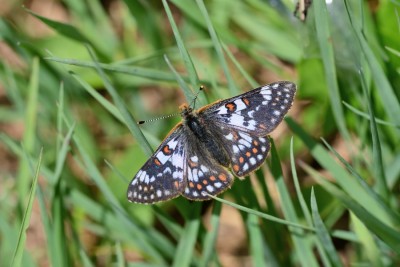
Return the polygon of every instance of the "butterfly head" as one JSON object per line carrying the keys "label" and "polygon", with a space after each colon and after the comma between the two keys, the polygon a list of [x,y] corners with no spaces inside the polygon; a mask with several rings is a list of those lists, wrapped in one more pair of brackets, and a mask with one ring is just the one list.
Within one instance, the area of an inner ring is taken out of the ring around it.
{"label": "butterfly head", "polygon": [[191,115],[193,114],[193,108],[189,106],[189,105],[185,103],[186,104],[183,104],[179,107],[181,116],[184,118],[186,118]]}

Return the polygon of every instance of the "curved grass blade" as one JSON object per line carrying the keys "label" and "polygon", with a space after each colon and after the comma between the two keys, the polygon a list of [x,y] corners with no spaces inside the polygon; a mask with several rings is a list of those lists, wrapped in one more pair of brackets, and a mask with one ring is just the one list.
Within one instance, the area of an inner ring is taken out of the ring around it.
{"label": "curved grass blade", "polygon": [[26,236],[26,232],[29,226],[31,216],[32,212],[33,203],[35,198],[37,184],[40,172],[42,161],[43,149],[41,149],[37,165],[35,174],[30,191],[29,198],[22,222],[18,239],[17,245],[13,254],[11,266],[16,267],[22,266],[21,265],[23,254],[25,248]]}
{"label": "curved grass blade", "polygon": [[324,248],[327,253],[328,257],[332,260],[333,266],[340,267],[344,266],[343,265],[338,255],[334,246],[331,238],[328,231],[325,226],[319,214],[316,200],[314,192],[314,188],[312,188],[311,195],[311,204],[312,216],[317,235]]}

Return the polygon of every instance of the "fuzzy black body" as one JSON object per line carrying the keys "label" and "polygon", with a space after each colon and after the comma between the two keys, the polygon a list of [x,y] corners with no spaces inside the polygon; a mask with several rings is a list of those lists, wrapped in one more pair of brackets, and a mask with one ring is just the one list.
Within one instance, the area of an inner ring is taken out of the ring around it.
{"label": "fuzzy black body", "polygon": [[[205,123],[200,116],[196,113],[189,107],[185,106],[182,112],[182,116],[184,120],[184,124],[188,131],[190,131],[196,138],[199,143],[200,149],[204,152],[210,154],[212,158],[218,162],[221,165],[225,167],[229,167],[230,163],[230,159],[228,153],[222,145],[219,134],[215,132],[215,129],[213,133],[208,129],[213,126]],[[196,142],[193,139],[192,142]]]}

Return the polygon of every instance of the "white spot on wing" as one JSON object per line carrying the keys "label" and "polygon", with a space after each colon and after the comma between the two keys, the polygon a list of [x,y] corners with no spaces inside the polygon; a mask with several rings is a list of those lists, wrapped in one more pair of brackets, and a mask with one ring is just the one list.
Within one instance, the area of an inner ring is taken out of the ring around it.
{"label": "white spot on wing", "polygon": [[245,145],[247,147],[251,147],[251,143],[248,141],[244,139],[240,139],[239,142],[241,144]]}
{"label": "white spot on wing", "polygon": [[230,133],[224,137],[226,137],[226,139],[231,140],[233,140],[233,136],[232,133]]}
{"label": "white spot on wing", "polygon": [[244,127],[247,129],[251,130],[255,130],[256,129],[255,125],[255,121],[254,120],[248,121],[248,126],[244,126],[244,117],[240,115],[238,115],[234,113],[232,113],[228,121],[228,125],[229,124],[240,127]]}
{"label": "white spot on wing", "polygon": [[236,109],[235,113],[237,111],[240,111],[247,108],[245,104],[242,99],[238,99],[234,101],[234,104],[236,105]]}
{"label": "white spot on wing", "polygon": [[197,156],[193,156],[190,158],[192,162],[198,162],[198,157]]}
{"label": "white spot on wing", "polygon": [[247,171],[249,168],[248,162],[247,164],[246,162],[243,166],[243,171]]}
{"label": "white spot on wing", "polygon": [[272,94],[271,89],[269,85],[265,85],[267,86],[263,86],[261,90],[261,93],[264,94],[271,94],[271,92]]}
{"label": "white spot on wing", "polygon": [[167,162],[170,158],[171,156],[170,155],[166,155],[161,151],[156,154],[157,159],[162,163],[160,164],[165,164],[165,162]]}
{"label": "white spot on wing", "polygon": [[226,107],[224,106],[220,107],[218,110],[218,114],[228,114],[228,111]]}
{"label": "white spot on wing", "polygon": [[209,185],[206,187],[209,192],[213,192],[214,190],[213,186]]}
{"label": "white spot on wing", "polygon": [[206,166],[202,165],[200,167],[203,172],[208,172],[209,170]]}
{"label": "white spot on wing", "polygon": [[240,131],[239,135],[244,139],[249,142],[253,141],[252,140],[252,138],[248,135],[244,133],[241,133]]}
{"label": "white spot on wing", "polygon": [[253,157],[252,156],[249,160],[249,161],[251,165],[255,165],[256,163],[256,159]]}
{"label": "white spot on wing", "polygon": [[157,190],[156,194],[157,194],[158,197],[161,197],[162,195],[162,191],[161,190]]}
{"label": "white spot on wing", "polygon": [[219,188],[223,185],[222,184],[221,182],[218,182],[214,183],[214,186],[218,188]]}

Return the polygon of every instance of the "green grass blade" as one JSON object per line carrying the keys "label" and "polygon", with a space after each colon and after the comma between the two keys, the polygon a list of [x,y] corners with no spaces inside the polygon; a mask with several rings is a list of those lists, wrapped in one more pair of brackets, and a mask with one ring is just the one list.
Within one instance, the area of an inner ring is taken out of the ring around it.
{"label": "green grass blade", "polygon": [[245,70],[241,65],[237,59],[236,59],[232,53],[225,44],[222,44],[222,46],[224,50],[228,57],[236,67],[239,71],[240,73],[246,80],[251,86],[253,88],[255,88],[259,86],[259,85]]}
{"label": "green grass blade", "polygon": [[23,254],[25,248],[26,236],[27,229],[28,229],[32,212],[33,203],[35,198],[38,179],[39,178],[42,161],[43,150],[41,149],[39,156],[38,164],[37,165],[35,174],[30,191],[29,198],[25,211],[22,222],[18,239],[17,245],[13,254],[11,266],[16,267],[22,266],[21,265]]}
{"label": "green grass blade", "polygon": [[[199,80],[198,75],[195,68],[192,60],[187,50],[180,34],[177,26],[174,20],[170,9],[168,4],[166,0],[163,0],[162,2],[172,29],[177,45],[185,66],[186,71],[188,72],[191,85],[193,89],[199,86]],[[193,99],[194,95],[192,94],[191,98]],[[199,102],[203,105],[207,103],[205,103]]]}
{"label": "green grass blade", "polygon": [[[291,138],[290,147],[290,155],[291,167],[293,178],[293,180],[298,200],[300,204],[301,209],[304,215],[306,221],[309,226],[313,226],[312,216],[309,210],[304,197],[301,191],[296,168],[295,163],[293,145],[293,137]],[[331,266],[330,262],[329,261],[321,243],[317,238],[315,241],[314,241],[317,247],[317,249],[319,253],[324,266]]]}
{"label": "green grass blade", "polygon": [[343,108],[341,102],[341,98],[337,80],[336,65],[335,67],[334,53],[331,40],[331,32],[329,26],[329,16],[327,10],[326,3],[323,1],[315,1],[312,6],[315,16],[315,24],[317,36],[318,41],[324,67],[325,74],[325,78],[329,89],[329,99],[332,107],[331,108],[337,125],[341,133],[346,140],[350,140],[350,135],[347,129],[345,122],[345,118]]}
{"label": "green grass blade", "polygon": [[314,231],[314,228],[306,226],[301,225],[297,223],[291,222],[260,212],[234,203],[221,198],[210,195],[207,195],[210,197],[223,203],[231,206],[237,209],[250,214],[253,214],[261,218],[274,222],[284,225],[298,228],[310,231]]}
{"label": "green grass blade", "polygon": [[125,122],[121,114],[118,109],[96,90],[83,80],[77,75],[75,73],[71,72],[72,77],[76,79],[89,94],[95,99],[111,114],[117,119],[121,122],[123,123]]}
{"label": "green grass blade", "polygon": [[28,9],[24,9],[33,16],[37,18],[47,25],[48,26],[56,31],[62,35],[63,35],[76,41],[83,43],[89,43],[89,40],[76,28],[68,24],[67,24],[52,20],[37,14],[32,11]]}
{"label": "green grass blade", "polygon": [[[141,77],[149,79],[153,81],[175,81],[175,77],[171,73],[155,69],[146,68],[137,66],[129,66],[112,64],[96,63],[104,70],[127,74],[134,76]],[[96,64],[92,62],[85,61],[72,59],[67,59],[56,57],[51,56],[49,57],[45,57],[44,59],[51,61],[60,63],[68,65],[91,68],[96,69]],[[186,81],[189,79],[185,76],[184,79]]]}
{"label": "green grass blade", "polygon": [[350,8],[347,0],[345,2],[346,6],[346,10],[352,26],[356,37],[358,40],[368,65],[371,70],[372,78],[375,84],[377,94],[380,96],[382,103],[384,103],[383,107],[391,120],[395,125],[400,125],[400,104],[398,99],[393,88],[390,83],[389,80],[376,56],[373,52],[369,45],[369,43],[366,39],[363,32],[362,27],[356,20],[352,18],[352,12]]}
{"label": "green grass blade", "polygon": [[294,186],[296,191],[297,197],[301,207],[303,213],[308,224],[309,225],[313,225],[312,221],[312,217],[309,210],[303,195],[301,191],[300,185],[298,179],[297,171],[295,165],[294,153],[293,148],[293,137],[291,138],[290,147],[290,154],[291,166],[293,178]]}
{"label": "green grass blade", "polygon": [[172,266],[175,267],[181,267],[190,266],[192,261],[194,260],[195,254],[194,256],[196,240],[198,233],[200,225],[201,219],[200,214],[202,203],[200,202],[196,202],[192,204],[192,209],[190,213],[190,217],[186,221],[183,233],[179,241],[174,259]]}
{"label": "green grass blade", "polygon": [[196,0],[196,2],[200,10],[201,14],[202,14],[207,25],[207,28],[209,32],[215,50],[218,58],[218,60],[224,72],[224,74],[228,82],[228,88],[232,96],[237,95],[241,92],[240,91],[236,86],[231,75],[225,58],[221,44],[212,23],[207,10],[204,4],[203,0]]}
{"label": "green grass blade", "polygon": [[325,169],[331,173],[334,178],[345,192],[350,196],[354,197],[354,200],[358,202],[362,206],[370,211],[386,224],[392,226],[396,224],[388,211],[382,208],[380,204],[367,192],[365,190],[348,172],[343,169],[321,145],[317,143],[295,122],[287,116],[286,121],[293,132],[300,138],[310,151],[315,160]]}
{"label": "green grass blade", "polygon": [[377,267],[384,266],[382,257],[381,256],[381,252],[376,242],[375,243],[375,238],[374,234],[370,232],[366,226],[352,213],[350,213],[351,223],[352,221],[352,227],[357,235],[358,239],[362,246],[362,250],[366,253],[363,253],[363,258],[368,259],[372,266]]}
{"label": "green grass blade", "polygon": [[359,183],[368,194],[375,199],[376,202],[380,205],[382,209],[386,210],[392,218],[396,221],[400,221],[400,216],[394,212],[389,208],[383,200],[366,182],[354,168],[331,146],[327,143],[327,141],[322,138],[321,140],[322,140],[325,145],[339,160],[348,170],[357,180]]}
{"label": "green grass blade", "polygon": [[217,256],[216,249],[216,242],[219,230],[219,225],[222,207],[222,203],[216,201],[213,208],[212,213],[210,220],[210,228],[208,232],[206,234],[204,242],[203,241],[202,257],[200,262],[199,267],[205,267],[210,266],[210,265],[212,258]]}
{"label": "green grass blade", "polygon": [[347,195],[335,186],[319,175],[316,171],[304,164],[301,166],[319,183],[323,185],[324,189],[337,198],[361,220],[370,231],[377,235],[377,236],[397,253],[400,254],[400,235],[398,231],[393,228],[382,222],[381,218],[376,214],[371,212],[371,209],[367,209],[362,206],[352,199]]}
{"label": "green grass blade", "polygon": [[117,93],[117,92],[103,71],[98,64],[94,54],[92,50],[88,46],[88,50],[91,56],[94,61],[95,67],[101,78],[104,83],[105,87],[112,98],[116,106],[124,119],[125,123],[130,131],[142,148],[145,153],[150,156],[154,153],[150,145],[138,126],[135,120],[133,120],[132,116],[129,112],[124,103]]}
{"label": "green grass blade", "polygon": [[372,142],[372,153],[373,157],[372,160],[375,173],[375,180],[376,184],[375,187],[378,193],[384,200],[388,201],[388,196],[389,192],[387,187],[386,178],[384,170],[382,155],[382,151],[377,126],[374,118],[375,118],[374,112],[372,104],[371,95],[367,87],[364,72],[360,72],[361,83],[365,97],[367,100],[368,111],[371,119],[370,122],[370,126]]}
{"label": "green grass blade", "polygon": [[266,257],[267,256],[263,254],[268,250],[269,252],[269,248],[265,246],[265,243],[264,238],[262,234],[261,228],[258,222],[258,217],[253,214],[249,214],[247,217],[246,222],[246,226],[248,230],[249,234],[250,248],[250,253],[252,257],[252,265],[255,266],[267,266]]}
{"label": "green grass blade", "polygon": [[[297,215],[289,193],[284,181],[283,175],[278,154],[276,148],[272,139],[271,140],[271,172],[276,182],[282,208],[283,214],[289,221],[297,223],[300,221]],[[301,265],[305,267],[308,266],[319,266],[313,255],[313,249],[310,243],[310,240],[304,236],[304,231],[300,229],[292,229],[291,233],[291,237],[293,241],[297,255]]]}
{"label": "green grass blade", "polygon": [[[360,116],[369,120],[371,120],[371,117],[366,113],[359,110],[352,106],[348,103],[344,101],[341,102],[350,110],[355,114]],[[399,128],[400,128],[400,125],[397,125],[393,123],[389,122],[386,121],[375,117],[374,119],[377,124]]]}
{"label": "green grass blade", "polygon": [[[26,107],[24,121],[25,127],[23,137],[23,145],[27,153],[29,154],[33,152],[35,147],[36,137],[37,115],[38,105],[39,83],[39,71],[40,63],[38,58],[34,58],[32,64],[32,71],[31,73],[28,91],[28,101]],[[20,199],[24,199],[27,194],[29,187],[30,182],[29,177],[30,171],[27,160],[23,155],[20,159],[21,162],[19,167],[18,180],[17,186]]]}
{"label": "green grass blade", "polygon": [[324,248],[327,253],[328,257],[332,260],[333,266],[340,267],[344,266],[343,265],[338,255],[334,246],[331,238],[328,231],[325,226],[319,214],[319,213],[315,196],[314,192],[314,188],[312,188],[311,195],[311,204],[312,216],[317,235]]}
{"label": "green grass blade", "polygon": [[192,91],[187,85],[173,66],[166,55],[164,55],[164,58],[168,66],[171,70],[175,76],[177,81],[184,93],[186,99],[188,103],[192,103],[191,102],[194,98],[193,92]]}

